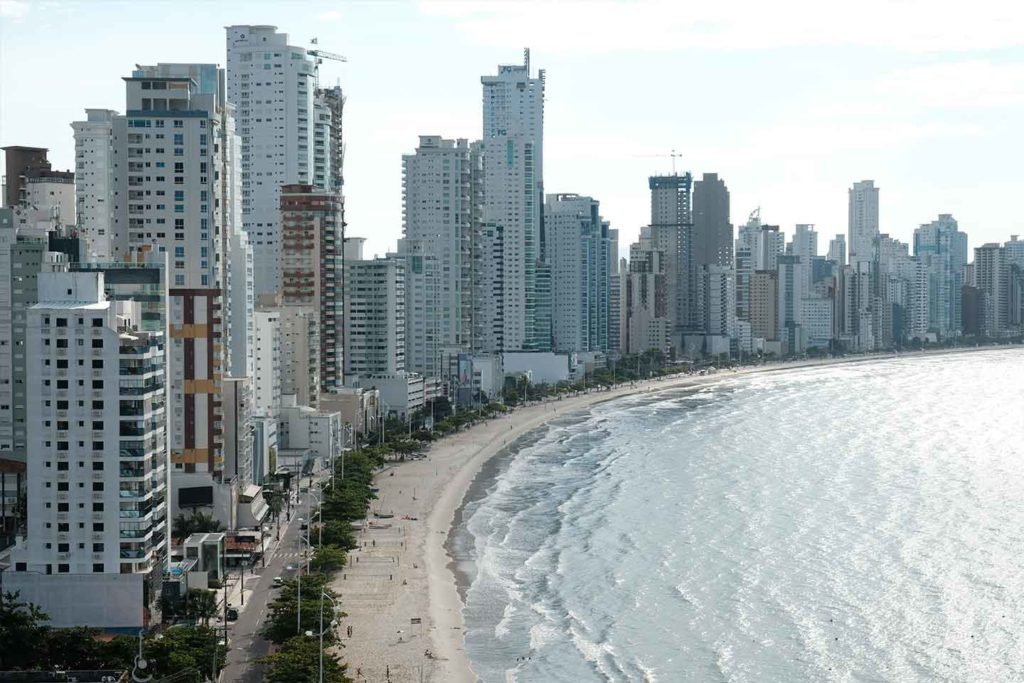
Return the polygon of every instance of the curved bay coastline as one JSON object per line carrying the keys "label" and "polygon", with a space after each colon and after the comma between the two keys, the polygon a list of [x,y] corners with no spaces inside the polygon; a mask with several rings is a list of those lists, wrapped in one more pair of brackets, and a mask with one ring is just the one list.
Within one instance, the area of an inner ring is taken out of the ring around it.
{"label": "curved bay coastline", "polygon": [[[483,499],[516,453],[539,440],[552,427],[567,426],[585,419],[594,405],[627,396],[691,388],[698,389],[723,380],[766,373],[789,372],[832,365],[873,363],[972,352],[1002,351],[1022,348],[1004,346],[864,356],[767,364],[702,376],[678,375],[523,407],[432,444],[428,459],[399,464],[374,479],[381,490],[381,502],[397,515],[418,518],[404,524],[404,557],[399,558],[401,585],[396,581],[389,597],[364,609],[357,606],[347,608],[357,633],[366,633],[369,638],[354,637],[345,643],[350,670],[373,674],[377,663],[385,674],[384,662],[394,662],[389,668],[393,679],[400,681],[395,672],[408,672],[408,680],[464,681],[477,680],[465,649],[463,615],[466,593],[474,572],[471,542],[464,529],[467,506]],[[402,641],[402,629],[408,629],[411,614],[424,615],[425,634]],[[352,586],[339,584],[343,593]],[[398,642],[389,642],[397,632]]]}

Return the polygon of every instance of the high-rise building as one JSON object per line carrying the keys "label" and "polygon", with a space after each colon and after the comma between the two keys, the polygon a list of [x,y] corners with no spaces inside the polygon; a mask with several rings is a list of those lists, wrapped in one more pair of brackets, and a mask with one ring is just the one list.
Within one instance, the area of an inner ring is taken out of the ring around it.
{"label": "high-rise building", "polygon": [[776,270],[758,270],[751,273],[750,294],[750,313],[751,333],[753,337],[769,341],[777,340],[779,328],[778,319],[778,275]]}
{"label": "high-rise building", "polygon": [[428,377],[441,377],[442,354],[470,350],[473,342],[474,290],[473,248],[482,209],[479,203],[480,192],[475,189],[481,163],[480,146],[465,139],[451,140],[435,136],[421,136],[415,154],[403,155],[403,238],[398,241],[398,254],[406,260],[406,364],[408,369]]}
{"label": "high-rise building", "polygon": [[238,148],[230,106],[223,100],[224,71],[211,64],[160,64],[138,67],[126,81],[126,134],[115,139],[114,253],[125,254],[131,250],[165,252],[169,259],[169,326],[168,363],[171,369],[171,397],[167,413],[172,465],[172,513],[183,507],[212,507],[215,515],[227,524],[234,522],[231,486],[223,472],[222,379],[227,369],[228,326],[223,309],[228,293],[226,243],[238,228]]}
{"label": "high-rise building", "polygon": [[827,259],[834,262],[841,267],[846,265],[846,237],[838,233],[829,243],[829,247],[827,255]]}
{"label": "high-rise building", "polygon": [[343,112],[346,99],[340,86],[317,89],[314,105],[315,116],[314,137],[314,169],[313,184],[320,190],[342,196],[344,180],[343,171],[344,152],[343,133]]}
{"label": "high-rise building", "polygon": [[281,279],[278,287],[285,305],[311,306],[320,312],[319,337],[320,384],[325,392],[343,387],[344,361],[344,295],[345,287],[343,214],[341,195],[331,192],[322,192],[309,185],[284,185],[281,194]]}
{"label": "high-rise building", "polygon": [[255,369],[252,404],[254,415],[275,416],[280,408],[282,391],[281,386],[282,368],[281,356],[283,348],[281,337],[281,312],[273,307],[267,308],[260,306],[255,309],[254,322],[254,363]]}
{"label": "high-rise building", "polygon": [[609,323],[611,308],[611,267],[609,225],[600,215],[599,201],[575,194],[548,194],[545,206],[545,225],[552,275],[552,322],[554,350],[564,352],[609,351]]}
{"label": "high-rise building", "polygon": [[[277,285],[277,265],[281,257],[280,208],[281,187],[287,184],[316,185],[314,139],[318,113],[315,109],[317,64],[305,48],[289,45],[288,36],[273,26],[234,25],[227,27],[227,99],[234,107],[242,149],[241,169],[242,183],[242,225],[252,241],[255,258],[255,291],[257,295],[273,293]],[[327,183],[331,173],[325,162],[322,176]],[[322,149],[329,152],[329,142]]]}
{"label": "high-rise building", "polygon": [[[481,321],[484,332],[483,339],[500,346],[480,350],[550,350],[550,327],[545,325],[551,314],[542,308],[550,303],[549,294],[538,287],[539,274],[544,270],[543,189],[543,142],[544,70],[532,77],[528,50],[525,50],[523,65],[499,65],[497,76],[482,76],[483,94],[484,202],[483,221],[489,228],[483,240],[494,249],[501,248],[500,273],[490,268],[483,274],[491,280],[482,285],[483,289],[500,291],[501,305],[481,308],[482,315],[489,316]],[[486,331],[501,327],[500,339]],[[501,315],[500,323],[492,318]]]}
{"label": "high-rise building", "polygon": [[1009,308],[1010,288],[1009,283],[1010,269],[1005,250],[997,243],[987,243],[974,249],[975,256],[974,263],[976,288],[984,294],[984,325],[985,335],[992,338],[1004,336],[1009,330]]}
{"label": "high-rise building", "polygon": [[72,123],[75,143],[76,169],[75,194],[79,234],[85,243],[85,248],[89,261],[108,262],[115,258],[113,247],[114,239],[113,212],[115,197],[115,129],[123,135],[125,131],[125,119],[115,111],[103,109],[86,109],[86,120]]}
{"label": "high-rise building", "polygon": [[27,179],[31,177],[37,177],[52,170],[51,164],[48,160],[48,149],[24,146],[8,146],[1,149],[5,152],[4,206],[10,208],[20,205],[27,199],[26,192]]}
{"label": "high-rise building", "polygon": [[715,265],[728,266],[732,264],[733,254],[733,227],[730,221],[730,196],[726,184],[714,173],[704,173],[702,179],[693,182],[693,250],[695,263],[701,266]]}
{"label": "high-rise building", "polygon": [[668,355],[673,347],[672,336],[673,328],[670,314],[668,293],[670,285],[663,251],[656,249],[650,236],[653,228],[646,225],[641,231],[640,240],[631,245],[626,280],[626,351],[632,355],[650,350],[658,350]]}
{"label": "high-rise building", "polygon": [[400,258],[378,258],[370,260],[345,260],[346,282],[345,317],[347,324],[345,355],[346,381],[378,375],[395,375],[405,371],[406,328],[405,323],[406,301],[405,282],[405,260]]}
{"label": "high-rise building", "polygon": [[879,189],[874,186],[874,180],[864,180],[853,184],[849,192],[848,223],[848,233],[849,261],[851,265],[859,262],[872,261],[874,244],[879,234]]}
{"label": "high-rise building", "polygon": [[799,256],[786,254],[778,257],[778,339],[783,342],[784,350],[789,353],[798,353],[806,350],[803,326],[803,303],[807,290],[807,278]]}
{"label": "high-rise building", "polygon": [[942,338],[957,334],[961,327],[961,308],[962,298],[960,292],[963,282],[963,270],[968,258],[968,247],[967,234],[959,231],[957,221],[950,214],[940,214],[937,220],[922,225],[914,231],[913,251],[916,258],[921,261],[927,273],[928,287],[928,329],[936,333]]}
{"label": "high-rise building", "polygon": [[713,354],[729,352],[730,342],[737,334],[735,272],[730,266],[706,265],[702,267],[704,282],[702,289],[704,300],[701,307],[704,315],[703,326],[709,339],[705,345],[705,351]]}
{"label": "high-rise building", "polygon": [[678,348],[682,332],[700,331],[701,327],[699,304],[700,286],[699,268],[695,265],[693,249],[693,226],[691,208],[692,175],[687,173],[683,175],[655,176],[649,178],[649,186],[651,193],[651,221],[649,235],[652,248],[661,252],[667,281],[666,290],[666,303],[674,343]]}
{"label": "high-rise building", "polygon": [[611,357],[616,357],[623,352],[623,342],[624,336],[622,330],[623,318],[625,311],[624,301],[625,285],[623,276],[625,269],[622,270],[619,255],[619,231],[615,229],[609,229],[608,234],[609,241],[610,291],[608,327],[608,350]]}
{"label": "high-rise building", "polygon": [[28,311],[29,335],[38,342],[28,346],[28,440],[33,454],[28,467],[28,532],[26,541],[12,552],[12,571],[5,574],[5,590],[18,589],[23,598],[43,607],[54,626],[90,626],[108,629],[146,627],[156,609],[167,558],[167,490],[168,484],[166,428],[167,396],[164,335],[141,330],[142,308],[134,301],[109,301],[104,294],[104,274],[96,272],[47,273],[39,278],[39,302]]}

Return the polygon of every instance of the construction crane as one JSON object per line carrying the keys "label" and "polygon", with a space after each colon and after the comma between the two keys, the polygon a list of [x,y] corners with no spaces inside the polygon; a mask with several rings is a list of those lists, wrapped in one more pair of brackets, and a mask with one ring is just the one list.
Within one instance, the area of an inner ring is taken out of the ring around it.
{"label": "construction crane", "polygon": [[[310,49],[306,52],[315,58],[314,70],[316,87],[319,87],[319,66],[325,58],[326,59],[341,62],[348,62],[347,58],[338,54],[318,49]],[[313,38],[309,41],[316,46],[319,43],[317,38]]]}
{"label": "construction crane", "polygon": [[636,156],[640,157],[650,158],[652,157],[663,158],[670,157],[672,160],[672,174],[676,176],[676,160],[677,158],[681,159],[683,155],[675,151],[675,149],[672,149],[670,154],[659,154],[639,155]]}

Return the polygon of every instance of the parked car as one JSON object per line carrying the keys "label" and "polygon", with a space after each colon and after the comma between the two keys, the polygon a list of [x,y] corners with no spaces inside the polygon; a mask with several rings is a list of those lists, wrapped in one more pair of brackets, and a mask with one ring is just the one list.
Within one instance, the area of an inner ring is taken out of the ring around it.
{"label": "parked car", "polygon": [[237,608],[229,607],[226,611],[226,617],[227,621],[236,621],[239,615]]}
{"label": "parked car", "polygon": [[273,586],[275,587],[279,587],[283,585],[284,581],[282,577],[280,576],[275,576],[273,579]]}

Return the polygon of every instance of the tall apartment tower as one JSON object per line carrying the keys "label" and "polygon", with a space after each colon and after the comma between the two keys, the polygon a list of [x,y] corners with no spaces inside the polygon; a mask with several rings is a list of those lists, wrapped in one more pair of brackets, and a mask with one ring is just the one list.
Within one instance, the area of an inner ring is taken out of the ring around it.
{"label": "tall apartment tower", "polygon": [[113,210],[115,198],[115,128],[121,135],[125,133],[125,119],[115,111],[103,109],[86,109],[86,120],[73,122],[76,163],[76,180],[75,187],[78,229],[80,237],[84,240],[88,261],[107,262],[114,260],[114,239]]}
{"label": "tall apartment tower", "polygon": [[342,196],[344,180],[343,169],[344,155],[343,132],[343,112],[346,99],[340,86],[336,86],[317,89],[314,105],[315,116],[314,137],[314,170],[313,183],[318,189]]}
{"label": "tall apartment tower", "polygon": [[683,175],[655,176],[649,178],[649,186],[651,193],[651,220],[649,234],[652,249],[662,252],[666,279],[666,304],[674,342],[679,338],[681,332],[699,330],[699,274],[695,264],[693,250],[693,228],[691,207],[692,175],[687,173]]}
{"label": "tall apartment tower", "polygon": [[29,310],[28,328],[35,342],[27,347],[31,379],[28,383],[29,441],[33,456],[28,463],[28,534],[24,543],[13,549],[11,570],[5,574],[5,590],[20,590],[23,598],[41,606],[50,616],[52,625],[136,629],[147,625],[157,603],[168,554],[165,338],[162,333],[141,331],[142,308],[134,301],[109,301],[104,295],[104,274],[97,272],[48,273],[39,278],[39,302]]}
{"label": "tall apartment tower", "polygon": [[277,288],[285,305],[309,306],[320,312],[319,339],[320,385],[327,392],[343,387],[344,361],[344,293],[345,289],[343,208],[340,194],[317,190],[313,185],[284,185],[281,191],[281,259],[278,268],[280,279]]}
{"label": "tall apartment tower", "polygon": [[224,100],[224,71],[211,64],[162,64],[138,67],[126,82],[126,134],[115,141],[115,157],[121,160],[115,169],[115,254],[127,254],[130,250],[164,252],[169,256],[169,328],[168,361],[172,371],[168,414],[172,469],[172,512],[195,505],[212,506],[215,514],[227,524],[233,520],[230,490],[217,487],[224,483],[221,380],[227,369],[228,324],[223,311],[228,289],[225,243],[238,229],[238,148],[231,108]]}
{"label": "tall apartment tower", "polygon": [[874,244],[879,235],[879,189],[875,187],[873,180],[864,180],[853,184],[849,191],[848,230],[849,263],[852,265],[858,262],[869,262],[873,260]]}
{"label": "tall apartment tower", "polygon": [[[550,329],[544,327],[550,316],[543,308],[549,302],[549,292],[544,292],[543,151],[544,70],[532,77],[528,50],[524,50],[523,65],[500,65],[496,76],[482,76],[483,96],[484,197],[483,221],[499,233],[503,267],[500,282],[491,283],[496,288],[500,284],[502,307],[484,309],[490,315],[502,314],[501,339],[494,340],[501,347],[481,350],[546,350],[550,348]],[[484,327],[495,325],[497,321],[483,320]]]}
{"label": "tall apartment tower", "polygon": [[[274,292],[277,285],[276,267],[281,255],[279,212],[281,188],[287,184],[315,184],[315,142],[316,62],[306,49],[288,44],[288,35],[271,26],[236,25],[227,27],[227,99],[234,107],[242,148],[241,170],[242,180],[242,226],[250,235],[254,251],[256,279],[254,285],[257,296]],[[329,168],[320,173],[326,182],[330,175]]]}
{"label": "tall apartment tower", "polygon": [[757,270],[752,273],[750,284],[750,313],[751,333],[753,337],[771,341],[778,339],[779,326],[778,321],[778,272],[773,270]]}
{"label": "tall apartment tower", "polygon": [[839,267],[846,266],[846,236],[838,233],[829,243],[827,255],[827,260],[835,262]]}
{"label": "tall apartment tower", "polygon": [[601,218],[599,202],[589,197],[572,194],[548,194],[545,206],[545,226],[552,270],[552,320],[554,351],[566,352],[608,351],[611,307],[611,240],[609,236],[609,223]]}
{"label": "tall apartment tower", "polygon": [[728,266],[732,264],[733,252],[733,227],[730,221],[730,195],[725,182],[715,173],[705,173],[701,179],[693,183],[693,242],[694,262],[701,266],[717,265]]}
{"label": "tall apartment tower", "polygon": [[345,317],[348,323],[345,352],[346,380],[353,380],[382,374],[391,375],[405,371],[406,325],[405,260],[400,258],[379,258],[370,260],[345,260],[347,290],[345,300]]}
{"label": "tall apartment tower", "polygon": [[950,214],[942,214],[935,221],[921,226],[914,231],[913,248],[914,254],[922,263],[927,273],[928,285],[928,328],[945,337],[955,333],[961,328],[961,289],[964,284],[962,271],[968,260],[968,239],[966,233],[959,231],[957,222]]}
{"label": "tall apartment tower", "polygon": [[1010,268],[1005,249],[997,243],[987,243],[975,249],[974,270],[975,285],[984,295],[983,327],[985,335],[994,338],[1002,336],[1007,332],[1009,325]]}
{"label": "tall apartment tower", "polygon": [[479,205],[480,194],[473,189],[481,161],[479,145],[470,144],[466,139],[451,140],[435,136],[421,136],[414,154],[403,155],[403,238],[398,241],[398,254],[406,260],[406,364],[408,369],[428,377],[441,377],[442,352],[469,351],[473,342],[474,288],[473,248],[483,206]]}

